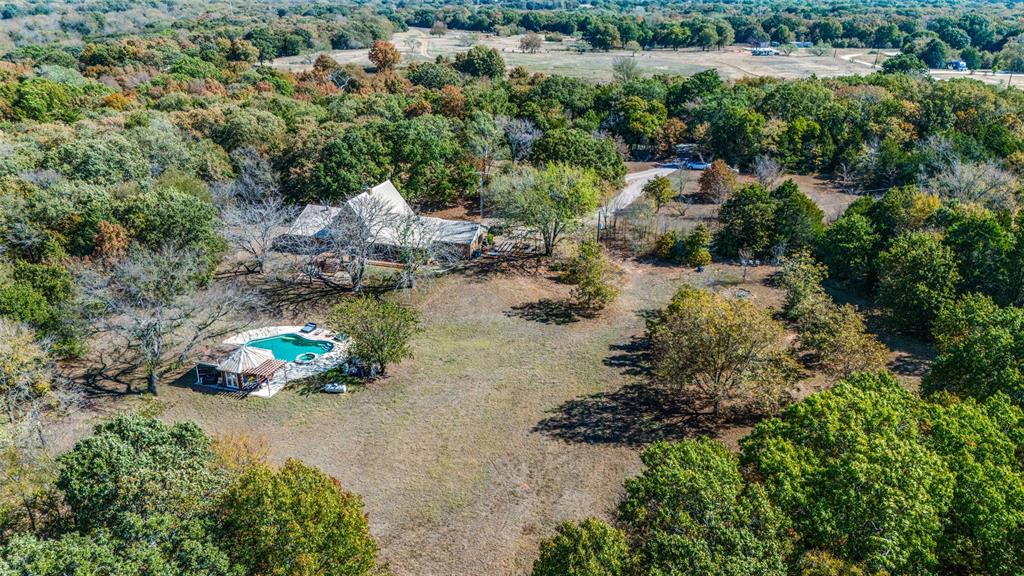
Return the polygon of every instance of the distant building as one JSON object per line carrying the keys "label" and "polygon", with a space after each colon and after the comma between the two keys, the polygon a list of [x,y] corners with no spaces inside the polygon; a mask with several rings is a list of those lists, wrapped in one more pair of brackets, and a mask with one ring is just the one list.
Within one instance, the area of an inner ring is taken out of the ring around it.
{"label": "distant building", "polygon": [[796,41],[791,43],[797,48],[810,48],[814,46],[814,42],[804,41]]}

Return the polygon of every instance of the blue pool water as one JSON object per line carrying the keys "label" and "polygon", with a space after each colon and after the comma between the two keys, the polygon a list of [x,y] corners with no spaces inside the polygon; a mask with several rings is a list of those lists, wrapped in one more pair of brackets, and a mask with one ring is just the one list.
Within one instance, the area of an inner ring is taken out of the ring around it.
{"label": "blue pool water", "polygon": [[311,340],[295,334],[285,334],[276,336],[249,341],[247,345],[271,351],[276,359],[289,362],[295,361],[298,356],[308,353],[319,355],[331,351],[335,345],[331,342],[322,340]]}

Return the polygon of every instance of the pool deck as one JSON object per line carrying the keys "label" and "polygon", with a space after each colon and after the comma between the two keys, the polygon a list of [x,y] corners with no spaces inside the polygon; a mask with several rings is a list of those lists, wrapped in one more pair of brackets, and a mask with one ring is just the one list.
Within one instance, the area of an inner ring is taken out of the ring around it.
{"label": "pool deck", "polygon": [[275,374],[268,384],[248,391],[247,396],[270,398],[283,389],[292,381],[316,375],[336,367],[344,363],[348,357],[351,340],[338,341],[333,339],[336,334],[328,329],[320,328],[310,333],[301,333],[302,326],[273,326],[248,330],[235,335],[223,341],[223,344],[234,347],[242,346],[250,341],[287,334],[294,334],[310,340],[328,340],[334,345],[331,351],[319,355],[312,361],[306,364],[287,362],[285,366]]}
{"label": "pool deck", "polygon": [[310,340],[331,340],[334,335],[333,331],[323,328],[318,328],[310,333],[300,333],[304,326],[272,326],[252,329],[237,334],[223,341],[223,344],[236,347],[243,345],[253,340],[268,338],[285,334],[294,334]]}

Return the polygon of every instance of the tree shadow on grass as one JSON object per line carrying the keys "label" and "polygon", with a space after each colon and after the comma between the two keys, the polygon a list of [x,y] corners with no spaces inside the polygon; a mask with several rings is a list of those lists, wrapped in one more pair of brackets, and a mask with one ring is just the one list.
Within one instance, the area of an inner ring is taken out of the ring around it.
{"label": "tree shadow on grass", "polygon": [[[620,369],[623,374],[641,377],[641,382],[626,385],[613,392],[602,392],[570,400],[553,410],[533,428],[534,432],[569,442],[577,443],[640,446],[661,440],[678,440],[702,436],[713,436],[726,429],[753,424],[757,419],[757,414],[744,407],[725,407],[715,416],[700,398],[688,397],[686,393],[660,387],[653,382],[650,353],[650,340],[641,336],[634,336],[628,342],[610,345],[611,354],[603,360],[606,366]],[[649,318],[656,311],[639,311],[641,317]]]}
{"label": "tree shadow on grass", "polygon": [[571,443],[641,446],[663,440],[675,441],[702,436],[714,436],[726,429],[753,424],[757,419],[756,415],[745,409],[724,409],[717,416],[702,410],[693,411],[684,408],[678,395],[652,385],[639,383],[627,385],[614,392],[594,394],[565,402],[532,428],[534,432]]}
{"label": "tree shadow on grass", "polygon": [[650,342],[647,338],[640,336],[633,336],[629,342],[610,345],[611,354],[603,360],[605,366],[621,369],[622,373],[627,375],[649,377],[651,374],[650,357]]}
{"label": "tree shadow on grass", "polygon": [[367,382],[364,380],[351,375],[347,375],[343,373],[338,369],[332,369],[327,371],[305,378],[290,382],[288,388],[302,396],[311,396],[323,394],[328,394],[323,391],[323,387],[327,384],[332,383],[337,383],[347,385],[348,394],[359,388],[365,387]]}
{"label": "tree shadow on grass", "polygon": [[504,314],[508,317],[524,319],[545,324],[563,325],[579,321],[579,315],[574,307],[569,303],[562,300],[542,299],[537,301],[514,306]]}

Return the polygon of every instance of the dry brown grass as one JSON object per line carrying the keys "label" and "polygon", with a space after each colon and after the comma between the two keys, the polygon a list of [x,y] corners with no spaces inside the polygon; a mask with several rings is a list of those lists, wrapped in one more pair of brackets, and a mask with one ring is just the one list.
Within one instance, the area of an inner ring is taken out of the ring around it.
{"label": "dry brown grass", "polygon": [[[596,319],[578,318],[537,303],[561,301],[569,291],[546,272],[476,270],[442,279],[405,300],[423,313],[425,331],[415,342],[415,357],[394,368],[388,378],[346,395],[323,395],[288,389],[269,400],[202,393],[180,386],[164,386],[159,400],[143,402],[167,421],[194,420],[213,435],[243,434],[267,440],[273,462],[295,456],[326,471],[363,497],[384,558],[398,575],[449,574],[527,574],[540,541],[561,521],[595,515],[611,518],[625,478],[639,471],[638,450],[649,441],[712,435],[734,449],[753,423],[747,419],[714,423],[686,413],[686,407],[644,385],[643,313],[662,307],[681,282],[714,288],[741,287],[763,306],[779,307],[782,294],[770,285],[771,267],[709,266],[705,273],[626,260],[622,297]],[[105,411],[137,407],[138,400],[108,400],[99,407]],[[820,377],[801,382],[801,396],[828,384]],[[325,299],[304,312],[312,320],[331,303]],[[85,433],[87,418],[78,418],[69,435]]]}

